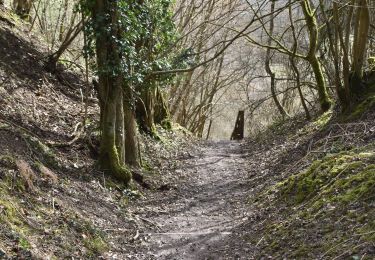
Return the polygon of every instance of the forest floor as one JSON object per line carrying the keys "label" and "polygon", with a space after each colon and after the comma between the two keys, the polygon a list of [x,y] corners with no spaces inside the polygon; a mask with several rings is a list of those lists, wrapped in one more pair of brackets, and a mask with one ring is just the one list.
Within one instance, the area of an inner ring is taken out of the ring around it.
{"label": "forest floor", "polygon": [[18,19],[5,10],[0,10],[0,259],[250,259],[374,259],[375,253],[375,96],[370,97],[355,113],[341,118],[335,110],[322,115],[309,122],[299,117],[276,123],[259,136],[240,142],[221,141],[215,142],[197,141],[180,127],[174,125],[174,132],[158,128],[160,141],[144,135],[140,135],[143,164],[142,172],[149,187],[145,188],[135,183],[130,187],[126,187],[105,175],[96,168],[98,137],[98,108],[94,93],[90,92],[87,117],[89,134],[83,135],[84,105],[81,94],[87,85],[78,75],[60,65],[57,74],[50,74],[43,66],[47,49],[40,37],[29,32]]}
{"label": "forest floor", "polygon": [[[375,255],[375,216],[373,194],[375,187],[375,112],[373,108],[359,119],[344,123],[341,119],[331,119],[332,113],[324,115],[311,122],[295,119],[276,125],[255,139],[239,142],[221,141],[200,143],[195,153],[184,160],[179,160],[179,165],[172,174],[178,177],[171,190],[150,194],[135,203],[135,212],[153,223],[150,230],[143,230],[139,235],[140,242],[134,255],[136,259],[257,259],[261,258],[292,259],[372,259]],[[302,191],[306,196],[302,201],[294,202],[295,190],[299,189],[298,185],[305,185]],[[282,195],[280,191],[285,184],[297,186]],[[297,178],[305,175],[309,183],[294,183]],[[316,180],[320,183],[313,187],[308,187]],[[325,175],[336,174],[330,179]],[[317,171],[312,170],[317,164]],[[341,198],[348,199],[344,203]],[[319,179],[321,173],[324,179]]]}
{"label": "forest floor", "polygon": [[[136,259],[256,259],[264,258],[289,259],[372,259],[375,255],[375,216],[373,194],[375,187],[374,177],[375,173],[375,112],[373,108],[359,119],[344,123],[339,119],[331,119],[332,113],[324,115],[311,122],[293,119],[274,126],[257,138],[240,142],[223,141],[199,143],[192,155],[180,160],[172,175],[178,177],[172,185],[173,189],[156,193],[150,193],[132,205],[134,212],[143,218],[150,220],[150,228],[139,232],[137,250],[132,253]],[[294,202],[295,191],[289,189],[283,196],[280,191],[285,184],[294,185],[295,179],[306,173],[314,175],[308,181],[313,183],[315,179],[324,184],[316,187],[305,186],[301,192],[314,196],[306,196],[303,201]],[[358,187],[360,191],[343,203],[338,198],[343,195],[352,194]],[[316,164],[323,162],[316,172],[309,170]],[[331,180],[326,175],[331,173],[337,174]],[[328,196],[331,187],[334,187],[334,195]],[[332,165],[327,164],[326,160],[333,160]],[[319,179],[321,173],[325,179]],[[362,177],[369,178],[368,183]]]}

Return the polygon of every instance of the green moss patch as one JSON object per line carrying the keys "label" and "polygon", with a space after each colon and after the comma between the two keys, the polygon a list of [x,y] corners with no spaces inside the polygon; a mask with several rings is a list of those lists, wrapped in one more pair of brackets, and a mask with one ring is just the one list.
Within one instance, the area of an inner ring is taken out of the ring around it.
{"label": "green moss patch", "polygon": [[315,161],[312,164],[306,171],[292,176],[283,182],[278,184],[276,188],[280,194],[280,198],[289,203],[298,204],[309,200],[314,205],[319,207],[330,202],[349,203],[360,199],[364,199],[372,194],[375,194],[375,153],[372,151],[346,151],[340,153],[327,155],[323,159]]}
{"label": "green moss patch", "polygon": [[15,229],[20,229],[23,224],[24,224],[20,217],[18,211],[17,213],[17,208],[14,202],[11,201],[9,197],[5,197],[3,194],[3,190],[0,190],[1,195],[0,202],[0,223],[4,223],[9,225],[15,227]]}
{"label": "green moss patch", "polygon": [[36,246],[40,246],[47,238],[49,244],[54,246],[51,252],[56,258],[60,259],[71,255],[75,252],[79,252],[84,259],[95,259],[110,248],[106,240],[107,238],[106,234],[95,226],[90,219],[88,219],[71,209],[64,206],[63,202],[58,199],[54,200],[55,208],[51,204],[51,199],[41,200],[42,199],[35,200],[32,195],[26,195],[15,187],[10,185],[6,177],[0,180],[0,231],[0,249],[16,259],[20,258],[19,254],[26,255],[31,255],[34,251]]}
{"label": "green moss patch", "polygon": [[29,235],[32,229],[31,228],[26,221],[24,216],[22,214],[23,209],[22,208],[19,201],[13,196],[9,194],[8,188],[4,182],[0,182],[0,224],[10,228],[13,231],[15,240],[18,242],[18,247],[25,250],[29,249],[30,245],[26,237]]}
{"label": "green moss patch", "polygon": [[356,106],[351,113],[344,119],[348,121],[349,121],[357,119],[361,117],[365,112],[375,108],[375,95],[372,95],[370,96]]}
{"label": "green moss patch", "polygon": [[88,237],[87,236],[84,240],[84,243],[85,247],[89,250],[89,254],[92,255],[96,255],[104,252],[108,250],[108,246],[104,239],[100,236],[96,235]]}
{"label": "green moss patch", "polygon": [[322,114],[309,123],[298,131],[298,135],[303,135],[310,134],[323,129],[328,125],[331,120],[333,116],[333,112],[332,109]]}
{"label": "green moss patch", "polygon": [[171,130],[173,129],[172,122],[170,118],[165,118],[167,119],[162,120],[161,125],[163,129],[167,130]]}
{"label": "green moss patch", "polygon": [[273,198],[273,206],[281,209],[275,220],[269,222],[265,227],[264,239],[260,247],[262,252],[266,252],[277,258],[283,258],[282,252],[288,247],[288,257],[299,259],[303,258],[312,259],[318,258],[327,259],[339,256],[343,259],[351,259],[356,256],[371,256],[372,244],[375,240],[375,210],[373,206],[375,198],[375,153],[374,144],[360,149],[355,149],[327,155],[320,159],[315,161],[304,171],[289,177],[284,181],[273,186],[269,191],[258,198],[259,203],[264,203],[265,199]]}

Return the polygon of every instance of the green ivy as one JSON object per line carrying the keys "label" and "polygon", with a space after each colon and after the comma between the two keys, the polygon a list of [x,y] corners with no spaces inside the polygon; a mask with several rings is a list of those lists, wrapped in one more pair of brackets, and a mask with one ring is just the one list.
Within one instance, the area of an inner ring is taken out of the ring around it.
{"label": "green ivy", "polygon": [[169,70],[176,67],[180,68],[184,66],[184,56],[179,55],[175,55],[169,50],[178,37],[177,31],[173,21],[172,0],[122,0],[118,1],[116,7],[119,14],[119,20],[116,25],[109,23],[108,28],[102,28],[103,20],[110,19],[110,15],[105,15],[94,20],[92,14],[95,2],[94,0],[82,0],[80,6],[80,11],[87,17],[92,18],[87,21],[85,28],[85,32],[87,37],[87,44],[84,50],[85,56],[94,57],[95,53],[95,39],[98,34],[104,34],[113,35],[112,31],[114,27],[119,28],[120,35],[110,38],[119,48],[122,59],[121,66],[106,63],[104,71],[97,71],[97,73],[106,73],[112,75],[123,75],[125,85],[135,87],[134,92],[139,92],[141,88],[156,86],[148,82],[151,81],[161,83],[166,83],[173,79],[173,75],[166,75],[149,78],[153,71]]}

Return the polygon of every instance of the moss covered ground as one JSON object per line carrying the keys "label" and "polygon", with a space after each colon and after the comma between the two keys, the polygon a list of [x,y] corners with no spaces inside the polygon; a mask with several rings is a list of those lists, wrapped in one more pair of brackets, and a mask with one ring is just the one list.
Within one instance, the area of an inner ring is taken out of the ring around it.
{"label": "moss covered ground", "polygon": [[249,242],[257,244],[257,257],[268,257],[292,259],[373,259],[375,252],[375,154],[374,125],[373,121],[374,111],[373,96],[358,105],[352,114],[344,118],[340,116],[336,118],[332,111],[322,115],[298,130],[295,135],[286,137],[287,142],[295,142],[294,148],[286,151],[286,157],[295,156],[293,150],[300,150],[301,145],[305,152],[295,159],[294,163],[289,163],[289,167],[282,167],[281,176],[276,177],[274,183],[259,192],[258,196],[251,198],[250,203],[257,205],[258,210],[268,213],[259,218],[262,224],[257,232],[258,238],[249,237]]}

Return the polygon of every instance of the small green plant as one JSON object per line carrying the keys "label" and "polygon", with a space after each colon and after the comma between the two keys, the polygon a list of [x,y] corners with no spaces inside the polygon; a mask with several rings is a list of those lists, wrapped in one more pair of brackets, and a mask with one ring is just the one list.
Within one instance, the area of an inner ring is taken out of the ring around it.
{"label": "small green plant", "polygon": [[18,242],[18,246],[23,249],[26,250],[30,249],[30,244],[27,240],[26,238],[22,237],[21,236]]}
{"label": "small green plant", "polygon": [[108,246],[106,242],[103,237],[102,237],[98,234],[94,234],[89,236],[84,239],[84,244],[86,248],[90,251],[90,254],[94,254],[95,255],[100,254],[108,250]]}
{"label": "small green plant", "polygon": [[124,189],[123,191],[123,195],[129,198],[130,199],[134,198],[138,198],[142,197],[142,194],[137,190],[128,189]]}

